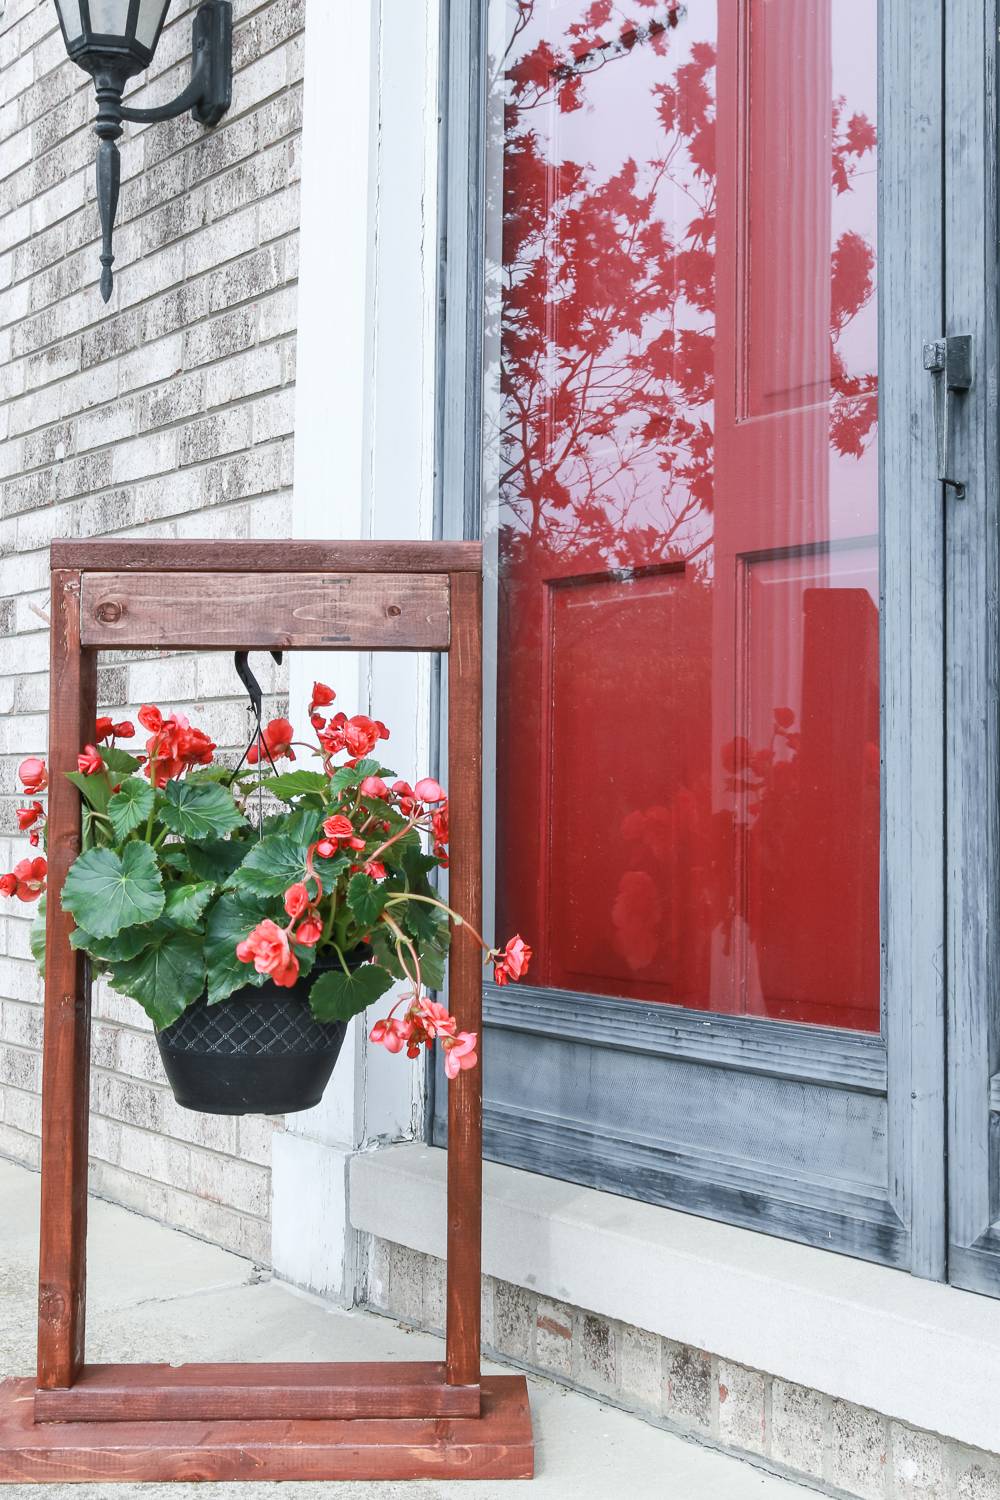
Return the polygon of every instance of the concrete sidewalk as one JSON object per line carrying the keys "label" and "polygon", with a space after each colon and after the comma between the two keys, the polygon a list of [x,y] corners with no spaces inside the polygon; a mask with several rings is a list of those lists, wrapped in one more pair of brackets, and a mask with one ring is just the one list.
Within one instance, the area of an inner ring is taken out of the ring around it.
{"label": "concrete sidewalk", "polygon": [[[348,1313],[258,1274],[246,1261],[109,1204],[92,1200],[89,1245],[88,1357],[96,1362],[117,1361],[441,1359],[443,1342],[365,1313]],[[538,1475],[533,1482],[340,1483],[335,1492],[345,1500],[439,1500],[446,1495],[468,1500],[570,1500],[771,1500],[795,1500],[810,1492],[723,1455],[708,1451],[618,1411],[544,1381],[530,1381]],[[39,1179],[35,1174],[0,1160],[0,1375],[23,1375],[33,1368]],[[48,1500],[116,1500],[133,1493],[165,1500],[243,1500],[317,1500],[332,1493],[327,1483],[132,1485],[0,1485],[4,1497],[42,1495]]]}

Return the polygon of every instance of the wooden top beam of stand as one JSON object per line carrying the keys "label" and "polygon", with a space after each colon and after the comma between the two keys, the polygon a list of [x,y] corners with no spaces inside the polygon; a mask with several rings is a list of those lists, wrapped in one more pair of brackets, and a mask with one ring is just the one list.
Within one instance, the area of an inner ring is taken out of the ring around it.
{"label": "wooden top beam of stand", "polygon": [[481,572],[483,547],[477,542],[414,541],[400,542],[283,540],[279,543],[266,541],[99,539],[52,541],[51,568],[93,572],[223,572],[272,574],[281,573],[367,572],[382,573],[434,573]]}
{"label": "wooden top beam of stand", "polygon": [[88,571],[82,575],[80,639],[87,648],[296,649],[327,649],[448,651],[450,642],[450,579],[443,574],[303,573],[109,573]]}

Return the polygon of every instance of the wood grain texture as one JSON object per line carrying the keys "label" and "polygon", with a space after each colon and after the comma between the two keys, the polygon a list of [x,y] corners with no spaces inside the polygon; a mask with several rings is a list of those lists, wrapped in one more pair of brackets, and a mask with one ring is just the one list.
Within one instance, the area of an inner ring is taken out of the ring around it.
{"label": "wood grain texture", "polygon": [[[476,1382],[480,1373],[480,1334],[482,1183],[482,964],[479,946],[467,932],[454,931],[449,968],[449,1006],[461,1029],[479,1034],[480,1066],[462,1073],[448,1085],[449,1114],[447,1269],[447,1365],[449,1381],[461,1386]],[[452,640],[448,676],[448,758],[452,823],[449,876],[449,901],[479,933],[482,925],[482,580],[478,574],[452,578]]]}
{"label": "wood grain texture", "polygon": [[484,1378],[482,1416],[338,1421],[229,1421],[76,1423],[36,1425],[32,1420],[34,1389],[30,1380],[0,1383],[0,1483],[221,1481],[288,1480],[525,1479],[533,1476],[533,1442],[526,1384],[523,1375]]}
{"label": "wood grain texture", "polygon": [[278,543],[270,541],[103,539],[52,541],[50,552],[52,568],[108,572],[254,572],[262,574],[336,572],[427,573],[482,572],[482,548],[479,542],[412,541],[394,542],[285,540]]}
{"label": "wood grain texture", "polygon": [[135,573],[85,573],[82,586],[81,634],[84,645],[97,648],[279,649],[448,650],[449,641],[449,579],[443,574],[310,573]]}
{"label": "wood grain texture", "polygon": [[480,1415],[480,1386],[463,1387],[446,1384],[444,1363],[376,1363],[294,1363],[161,1365],[153,1364],[84,1366],[70,1390],[38,1390],[34,1405],[35,1422],[83,1422],[223,1420],[312,1420]]}
{"label": "wood grain texture", "polygon": [[90,995],[84,955],[70,948],[71,919],[61,909],[57,894],[81,844],[80,797],[63,773],[76,769],[76,757],[82,745],[93,738],[96,709],[96,657],[80,650],[80,574],[59,569],[52,574],[50,670],[50,732],[48,818],[47,970],[45,987],[42,1098],[41,1207],[38,1331],[38,1385],[43,1388],[70,1386],[84,1357],[90,1049]]}

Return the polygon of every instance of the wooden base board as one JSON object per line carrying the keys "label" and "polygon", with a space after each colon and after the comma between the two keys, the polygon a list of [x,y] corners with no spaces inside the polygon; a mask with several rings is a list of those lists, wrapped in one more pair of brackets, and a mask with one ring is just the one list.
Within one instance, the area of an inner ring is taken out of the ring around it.
{"label": "wooden base board", "polygon": [[0,1483],[286,1480],[523,1479],[533,1477],[533,1440],[526,1382],[522,1375],[482,1378],[482,1416],[344,1420],[160,1421],[42,1424],[34,1423],[35,1380],[9,1380],[0,1384]]}

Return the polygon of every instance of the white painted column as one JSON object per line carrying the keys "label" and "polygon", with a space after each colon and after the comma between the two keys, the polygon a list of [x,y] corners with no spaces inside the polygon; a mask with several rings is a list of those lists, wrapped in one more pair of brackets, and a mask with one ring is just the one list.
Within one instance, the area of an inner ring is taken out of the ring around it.
{"label": "white painted column", "polygon": [[[371,0],[370,5],[338,6],[308,0],[305,37],[305,94],[295,438],[294,535],[306,538],[418,538],[433,534],[434,387],[437,277],[437,194],[438,0]],[[287,1117],[285,1131],[274,1134],[272,1158],[272,1254],[276,1274],[349,1304],[354,1298],[356,1270],[348,1201],[350,1157],[377,1142],[412,1139],[421,1132],[424,1102],[422,1068],[369,1046],[364,1016],[352,1025],[331,1085],[320,1107]],[[346,712],[369,712],[389,724],[393,737],[381,747],[385,762],[407,778],[429,769],[431,657],[294,654],[291,671],[291,718],[302,725],[313,679],[329,682]]]}

